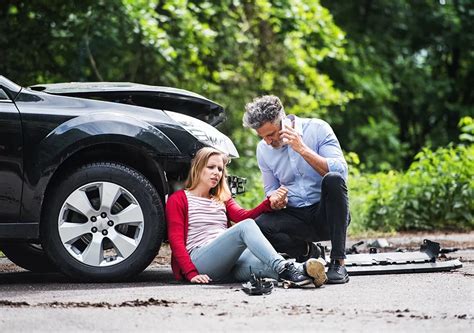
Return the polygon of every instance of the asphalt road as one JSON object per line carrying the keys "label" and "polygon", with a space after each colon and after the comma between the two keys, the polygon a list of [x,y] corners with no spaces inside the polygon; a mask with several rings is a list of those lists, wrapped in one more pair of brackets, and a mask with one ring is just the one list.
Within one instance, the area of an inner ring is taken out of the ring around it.
{"label": "asphalt road", "polygon": [[[474,332],[474,238],[472,234],[461,235],[455,240],[444,240],[444,246],[461,246],[465,249],[447,255],[451,258],[461,259],[463,267],[453,272],[387,275],[353,276],[347,285],[325,286],[321,288],[291,289],[275,288],[271,294],[266,296],[247,296],[240,288],[240,284],[194,285],[177,283],[173,279],[169,265],[159,259],[132,282],[107,284],[72,283],[59,274],[35,274],[18,269],[5,258],[0,259],[0,332],[39,331],[161,331],[327,331],[407,331]],[[418,240],[412,237],[403,239],[404,244],[415,244]]]}

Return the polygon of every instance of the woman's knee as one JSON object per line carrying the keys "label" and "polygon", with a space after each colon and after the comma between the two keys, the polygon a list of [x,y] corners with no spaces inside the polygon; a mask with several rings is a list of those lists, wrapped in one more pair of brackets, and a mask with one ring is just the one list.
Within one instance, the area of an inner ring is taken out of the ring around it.
{"label": "woman's knee", "polygon": [[255,221],[252,219],[246,219],[236,224],[233,228],[237,228],[237,231],[241,239],[245,239],[247,235],[253,235],[261,232]]}
{"label": "woman's knee", "polygon": [[256,224],[255,220],[249,218],[242,221],[235,225],[237,226],[243,230],[250,230],[258,228],[257,224]]}

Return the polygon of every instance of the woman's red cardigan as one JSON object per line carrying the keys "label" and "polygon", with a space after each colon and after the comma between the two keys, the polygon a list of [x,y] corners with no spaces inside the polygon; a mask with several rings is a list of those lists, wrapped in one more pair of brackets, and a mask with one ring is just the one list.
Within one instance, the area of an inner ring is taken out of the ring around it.
{"label": "woman's red cardigan", "polygon": [[[188,202],[184,190],[179,190],[171,195],[168,199],[166,205],[166,215],[168,234],[168,238],[172,253],[172,259],[171,264],[174,275],[177,280],[181,280],[184,278],[190,281],[195,276],[199,274],[195,266],[192,262],[189,254],[186,248],[186,244],[188,233]],[[254,219],[263,213],[272,211],[269,200],[267,197],[263,202],[253,209],[247,210],[241,207],[232,198],[226,202],[226,212],[228,220],[235,222],[239,222],[246,219],[250,218]]]}

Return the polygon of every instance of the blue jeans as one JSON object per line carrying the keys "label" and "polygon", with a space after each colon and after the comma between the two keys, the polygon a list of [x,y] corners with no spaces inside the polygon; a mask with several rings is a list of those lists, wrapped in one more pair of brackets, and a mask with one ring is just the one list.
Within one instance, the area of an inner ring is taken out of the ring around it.
{"label": "blue jeans", "polygon": [[250,279],[250,269],[254,273],[263,277],[278,279],[278,273],[284,266],[286,262],[282,256],[277,253],[252,219],[247,219],[235,225],[228,229],[218,237],[209,243],[203,246],[194,249],[191,254],[191,259],[200,274],[206,274],[214,281],[230,280],[246,281]]}

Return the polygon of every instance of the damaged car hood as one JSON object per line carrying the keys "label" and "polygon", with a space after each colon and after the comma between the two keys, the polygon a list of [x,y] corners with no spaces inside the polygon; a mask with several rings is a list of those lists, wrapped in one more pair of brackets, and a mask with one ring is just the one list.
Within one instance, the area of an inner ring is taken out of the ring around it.
{"label": "damaged car hood", "polygon": [[28,88],[36,91],[40,91],[51,94],[65,96],[99,100],[163,110],[176,112],[199,119],[213,126],[217,126],[225,120],[224,108],[220,105],[198,94],[182,89],[160,86],[156,86],[126,82],[72,82],[68,83],[44,84],[34,85]]}

